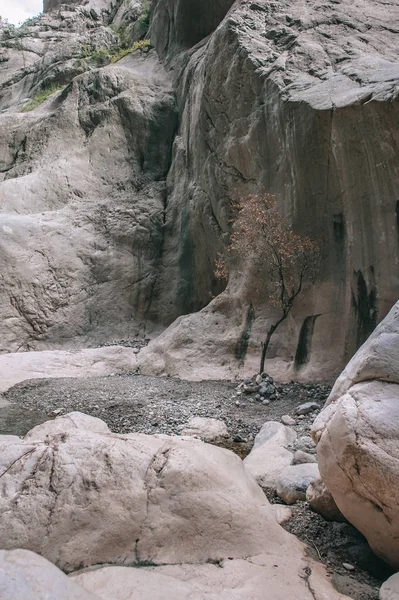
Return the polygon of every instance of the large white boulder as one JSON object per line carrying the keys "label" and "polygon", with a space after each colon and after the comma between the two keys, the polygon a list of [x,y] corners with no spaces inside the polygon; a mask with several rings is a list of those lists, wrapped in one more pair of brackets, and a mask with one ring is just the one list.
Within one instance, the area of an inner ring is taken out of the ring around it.
{"label": "large white boulder", "polygon": [[188,564],[160,567],[146,567],[142,568],[109,566],[76,572],[68,577],[46,559],[27,550],[0,551],[0,599],[8,600],[202,600],[265,600],[265,588],[269,597],[278,600],[293,598],[300,600],[351,600],[334,590],[325,574],[324,567],[307,559],[304,550],[295,543],[289,552],[286,547],[281,554],[265,554],[243,559],[223,560],[218,565],[206,564],[196,565]]}
{"label": "large white boulder", "polygon": [[307,560],[304,551],[296,552],[286,548],[285,552],[269,553],[243,559],[223,560],[218,565],[208,564],[197,565],[187,564],[141,569],[117,567],[108,567],[72,575],[71,578],[89,591],[94,592],[103,600],[193,600],[288,600],[351,600],[346,596],[342,595],[335,590],[326,576],[323,565]]}
{"label": "large white boulder", "polygon": [[292,543],[290,536],[278,526],[267,499],[239,458],[231,452],[191,438],[136,434],[122,435],[113,434],[97,419],[75,413],[36,427],[22,440],[7,437],[3,442],[0,437],[0,512],[8,517],[0,520],[0,538],[3,549],[25,548],[43,555],[66,571],[99,563],[132,564],[150,561],[156,564],[194,562],[255,555],[267,550],[271,552]]}
{"label": "large white boulder", "polygon": [[199,438],[206,442],[220,442],[224,439],[228,438],[229,434],[225,422],[219,419],[202,417],[191,417],[188,422],[180,427],[180,434]]}
{"label": "large white boulder", "polygon": [[365,535],[373,550],[394,567],[399,568],[399,353],[399,302],[391,311],[353,358],[335,384],[325,407],[315,421],[312,432],[313,437],[318,443],[317,449],[320,472],[322,478],[344,516]]}

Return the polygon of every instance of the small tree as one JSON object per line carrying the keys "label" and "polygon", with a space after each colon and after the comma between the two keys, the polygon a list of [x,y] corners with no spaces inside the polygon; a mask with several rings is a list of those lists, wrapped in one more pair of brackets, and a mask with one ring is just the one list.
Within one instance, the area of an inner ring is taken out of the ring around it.
{"label": "small tree", "polygon": [[280,317],[269,327],[262,349],[259,372],[263,372],[268,347],[272,336],[278,327],[288,316],[296,300],[308,283],[313,280],[318,268],[320,250],[316,242],[309,237],[294,232],[285,218],[276,211],[276,198],[268,194],[260,195],[253,195],[242,197],[234,207],[233,232],[225,254],[220,256],[216,262],[215,276],[222,279],[228,278],[231,261],[234,258],[252,270],[259,282],[255,292],[258,298],[263,292],[271,304],[280,310]]}

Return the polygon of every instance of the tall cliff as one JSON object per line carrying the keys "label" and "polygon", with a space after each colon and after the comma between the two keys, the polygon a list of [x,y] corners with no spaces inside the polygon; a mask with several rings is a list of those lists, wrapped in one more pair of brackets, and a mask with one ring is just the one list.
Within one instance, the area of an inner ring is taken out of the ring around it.
{"label": "tall cliff", "polygon": [[[0,67],[1,173],[0,186],[2,351],[63,345],[85,345],[169,327],[140,354],[141,371],[194,377],[228,377],[257,366],[260,343],[275,313],[262,297],[253,293],[257,283],[235,273],[223,293],[213,274],[213,261],[228,239],[231,200],[242,194],[265,189],[279,198],[280,207],[295,228],[323,240],[321,279],[299,301],[287,323],[274,335],[266,368],[281,378],[332,378],[398,297],[398,182],[399,178],[398,89],[398,3],[373,1],[305,2],[153,0],[151,8],[151,52],[130,54],[117,63],[102,65],[106,52],[114,53],[127,26],[132,40],[139,38],[140,2],[109,3],[94,0],[82,7],[50,1],[45,8],[52,11],[15,32],[4,31]],[[61,88],[32,111],[22,112],[31,98],[52,85]]]}

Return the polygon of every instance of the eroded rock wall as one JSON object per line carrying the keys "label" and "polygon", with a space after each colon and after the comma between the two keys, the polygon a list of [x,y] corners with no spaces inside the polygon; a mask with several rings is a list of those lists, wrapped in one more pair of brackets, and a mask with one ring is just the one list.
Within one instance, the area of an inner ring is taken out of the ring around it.
{"label": "eroded rock wall", "polygon": [[[398,113],[397,85],[399,73],[397,46],[398,7],[396,3],[342,2],[338,4],[275,2],[237,2],[210,38],[174,58],[173,66],[176,77],[181,120],[168,179],[168,201],[164,260],[170,270],[160,287],[159,298],[169,298],[170,319],[200,307],[215,288],[212,278],[212,262],[228,232],[229,204],[237,195],[264,190],[278,196],[281,208],[297,230],[309,233],[322,243],[323,261],[319,282],[299,300],[288,322],[277,331],[269,351],[268,369],[280,377],[329,378],[359,346],[395,301],[399,293],[398,266],[397,188],[399,175],[397,119]],[[236,373],[245,358],[247,371],[256,368],[261,340],[275,315],[264,294],[255,292],[256,281],[238,281],[234,276],[225,293],[225,301],[218,299],[201,312],[179,320],[143,357],[143,369],[186,375],[200,363],[209,376]],[[245,329],[251,302],[255,310],[246,358],[233,354]],[[163,55],[167,28],[158,28],[156,13],[153,18],[152,41]],[[235,331],[236,344],[224,332]],[[172,289],[170,269],[174,270]]]}
{"label": "eroded rock wall", "polygon": [[[0,191],[2,216],[2,351],[64,345],[83,345],[161,329],[178,320],[145,351],[140,361],[143,372],[202,377],[228,377],[257,368],[260,343],[276,314],[253,279],[234,272],[225,292],[214,276],[214,260],[229,238],[230,201],[239,195],[264,190],[278,196],[281,209],[295,228],[321,241],[323,263],[318,284],[307,290],[271,341],[266,369],[281,378],[331,379],[395,302],[399,290],[397,196],[399,174],[398,147],[397,54],[398,8],[396,2],[344,1],[338,4],[222,0],[192,4],[190,0],[153,1],[151,9],[151,38],[166,70],[152,53],[130,56],[112,66],[95,63],[118,44],[116,29],[139,18],[138,2],[101,6],[44,6],[53,12],[31,23],[18,38],[6,39],[2,50],[0,100],[3,137]],[[53,84],[64,89],[28,114],[20,112],[35,93]]]}
{"label": "eroded rock wall", "polygon": [[[112,30],[80,10],[70,10],[37,19],[11,47],[5,47],[5,56],[24,53],[27,46],[32,44],[36,60],[21,69],[5,71],[0,93],[1,116],[0,163],[0,268],[1,276],[0,303],[2,318],[0,352],[72,344],[78,338],[80,345],[144,335],[148,309],[158,271],[158,263],[163,241],[164,206],[166,201],[165,178],[169,168],[172,142],[176,125],[174,92],[156,56],[128,56],[120,62],[99,67],[96,60],[116,44]],[[30,111],[37,95],[47,90],[54,92]]]}

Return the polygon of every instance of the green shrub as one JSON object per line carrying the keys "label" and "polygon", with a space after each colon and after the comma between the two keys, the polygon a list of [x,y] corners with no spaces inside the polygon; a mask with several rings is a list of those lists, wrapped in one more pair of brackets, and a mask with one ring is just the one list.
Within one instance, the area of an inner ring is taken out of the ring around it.
{"label": "green shrub", "polygon": [[110,62],[113,64],[119,61],[127,55],[132,53],[138,50],[142,50],[151,46],[151,43],[149,39],[137,41],[130,47],[128,48],[122,48],[117,50],[112,57]]}
{"label": "green shrub", "polygon": [[60,91],[64,87],[54,84],[49,87],[39,91],[35,94],[21,110],[21,112],[29,112],[33,110],[43,103],[48,97],[56,92]]}
{"label": "green shrub", "polygon": [[143,12],[140,17],[139,16],[138,23],[139,27],[143,34],[147,33],[149,29],[150,23],[150,2],[147,0],[147,1],[143,3]]}

